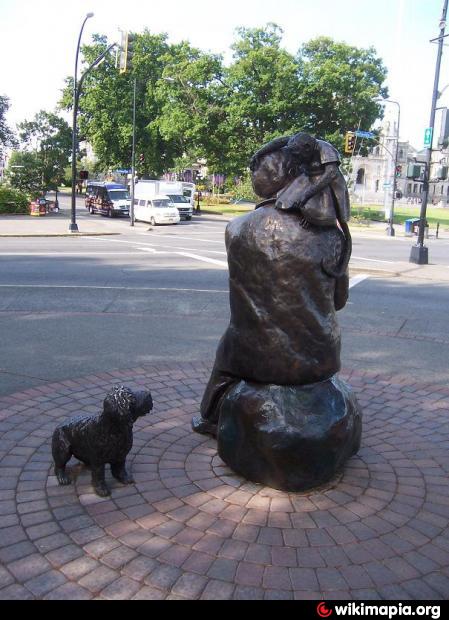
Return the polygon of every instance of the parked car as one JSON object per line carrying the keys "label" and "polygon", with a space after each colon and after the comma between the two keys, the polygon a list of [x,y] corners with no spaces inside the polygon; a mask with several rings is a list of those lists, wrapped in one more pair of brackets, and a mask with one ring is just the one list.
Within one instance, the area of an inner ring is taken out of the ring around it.
{"label": "parked car", "polygon": [[157,195],[150,198],[140,196],[134,199],[134,217],[135,221],[149,222],[152,226],[159,224],[177,224],[180,220],[180,216],[177,208],[171,204],[168,197],[164,195]]}
{"label": "parked car", "polygon": [[99,213],[108,217],[123,216],[129,216],[131,201],[127,188],[121,184],[98,182],[88,182],[86,189],[85,205],[91,214]]}

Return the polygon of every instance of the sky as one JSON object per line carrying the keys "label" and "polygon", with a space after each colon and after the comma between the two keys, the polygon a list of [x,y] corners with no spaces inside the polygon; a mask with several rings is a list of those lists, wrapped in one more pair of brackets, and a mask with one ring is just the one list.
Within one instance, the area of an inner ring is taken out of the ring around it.
{"label": "sky", "polygon": [[[206,51],[223,54],[229,62],[231,56],[230,47],[235,37],[235,29],[240,26],[259,27],[273,21],[284,29],[283,46],[294,55],[301,45],[313,38],[323,35],[359,47],[374,47],[388,69],[389,97],[400,105],[388,104],[388,115],[394,117],[400,108],[400,135],[418,149],[422,148],[425,129],[429,123],[437,50],[437,45],[428,41],[438,36],[443,0],[224,0],[196,0],[192,2],[183,0],[0,0],[0,94],[9,97],[11,106],[7,118],[11,127],[23,120],[30,120],[40,109],[53,110],[57,105],[66,76],[73,74],[78,36],[85,15],[92,11],[95,16],[87,21],[82,40],[88,43],[93,33],[106,34],[111,42],[119,39],[118,28],[139,32],[146,28],[155,33],[166,32],[171,42],[185,40]],[[440,78],[440,92],[449,82],[449,51],[445,46]],[[439,105],[449,107],[449,87],[439,101]]]}

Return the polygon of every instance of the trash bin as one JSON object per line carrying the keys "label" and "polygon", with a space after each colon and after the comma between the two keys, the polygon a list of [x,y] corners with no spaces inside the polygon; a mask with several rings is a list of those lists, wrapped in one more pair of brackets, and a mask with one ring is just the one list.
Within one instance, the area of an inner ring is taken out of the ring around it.
{"label": "trash bin", "polygon": [[[412,225],[412,230],[414,235],[418,236],[419,234],[420,223],[421,219],[413,219],[412,221],[411,219]],[[425,223],[424,232],[424,237],[427,239],[429,235],[429,225],[426,219]]]}
{"label": "trash bin", "polygon": [[405,235],[408,236],[412,236],[413,232],[413,222],[416,220],[408,219],[404,221],[405,229]]}

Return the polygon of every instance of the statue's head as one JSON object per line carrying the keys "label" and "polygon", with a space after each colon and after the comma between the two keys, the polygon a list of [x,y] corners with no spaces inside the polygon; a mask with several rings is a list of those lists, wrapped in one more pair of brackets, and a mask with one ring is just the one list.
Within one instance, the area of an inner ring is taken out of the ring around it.
{"label": "statue's head", "polygon": [[291,154],[294,158],[302,163],[306,163],[311,160],[318,145],[318,143],[316,139],[308,134],[303,132],[299,132],[291,137],[285,148],[285,150]]}
{"label": "statue's head", "polygon": [[275,196],[292,178],[290,175],[290,155],[281,148],[264,156],[258,160],[257,166],[251,170],[251,178],[254,191],[259,196],[265,199]]}

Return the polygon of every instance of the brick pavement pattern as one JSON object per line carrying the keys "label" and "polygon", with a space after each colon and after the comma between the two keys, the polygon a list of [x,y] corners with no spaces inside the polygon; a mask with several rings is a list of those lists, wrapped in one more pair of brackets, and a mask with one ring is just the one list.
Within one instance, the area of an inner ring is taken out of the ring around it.
{"label": "brick pavement pattern", "polygon": [[[53,384],[0,398],[0,599],[354,599],[415,599],[440,600],[449,598],[449,388],[414,383],[412,378],[379,376],[353,370],[341,373],[356,391],[364,413],[364,433],[361,451],[330,484],[309,493],[285,493],[248,482],[232,473],[218,458],[214,440],[191,432],[190,419],[196,413],[210,371],[209,364],[147,366]],[[107,474],[113,497],[102,499],[93,494],[87,469],[72,459],[68,469],[75,481],[71,487],[59,487],[53,474],[50,441],[55,424],[77,412],[97,412],[107,391],[115,384],[151,389],[155,405],[154,414],[139,420],[134,429],[134,446],[127,461],[137,484],[123,487]]]}

